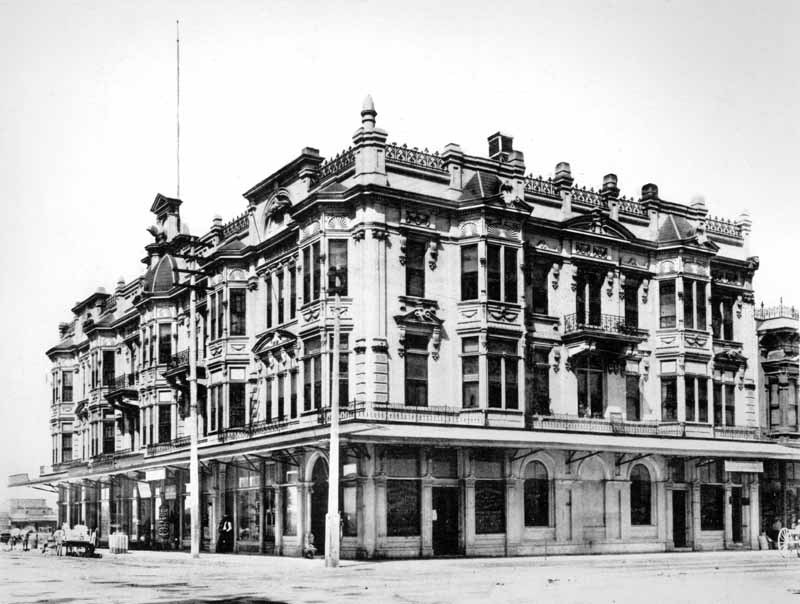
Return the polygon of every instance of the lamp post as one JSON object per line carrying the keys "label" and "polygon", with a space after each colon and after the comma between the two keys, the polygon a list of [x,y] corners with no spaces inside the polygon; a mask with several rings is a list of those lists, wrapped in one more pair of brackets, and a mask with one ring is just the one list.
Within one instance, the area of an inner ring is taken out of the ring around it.
{"label": "lamp post", "polygon": [[332,363],[331,374],[330,423],[330,440],[328,494],[328,507],[326,517],[325,556],[325,567],[337,567],[339,562],[340,536],[339,487],[340,470],[339,465],[340,440],[339,429],[339,374],[340,308],[341,300],[340,295],[343,287],[344,269],[330,267],[328,272],[329,278],[329,287],[333,282],[334,304],[334,323]]}

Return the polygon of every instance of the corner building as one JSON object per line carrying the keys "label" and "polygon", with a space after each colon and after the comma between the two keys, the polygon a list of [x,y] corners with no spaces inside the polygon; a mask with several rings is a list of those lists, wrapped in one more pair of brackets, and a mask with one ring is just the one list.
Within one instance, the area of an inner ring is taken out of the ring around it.
{"label": "corner building", "polygon": [[[470,156],[451,143],[440,154],[388,142],[368,97],[350,148],[326,160],[312,147],[245,192],[246,211],[227,224],[216,218],[207,234],[188,234],[180,222],[181,200],[157,195],[151,209],[156,219],[142,277],[78,301],[48,355],[52,362],[52,461],[34,481],[58,488],[60,521],[97,528],[102,543],[114,532],[126,532],[133,547],[189,547],[187,410],[190,338],[197,343],[203,547],[214,551],[220,520],[231,516],[235,551],[299,556],[308,532],[322,549],[327,501],[329,401],[334,387],[340,392],[342,555],[348,558],[660,551],[678,549],[754,548],[762,528],[759,488],[765,463],[780,464],[800,459],[800,451],[770,439],[759,395],[761,379],[752,280],[759,261],[749,251],[751,223],[746,214],[733,221],[711,218],[702,200],[688,206],[661,199],[656,185],[644,185],[640,199],[621,197],[616,176],[609,173],[598,191],[575,185],[568,164],[559,163],[552,178],[531,177],[511,137],[499,133],[489,137],[488,157]],[[189,322],[190,278],[197,282],[196,325]],[[338,308],[330,286],[337,275],[344,288]],[[331,365],[333,346],[341,348],[337,383]],[[341,321],[340,340],[333,342],[335,314]]]}

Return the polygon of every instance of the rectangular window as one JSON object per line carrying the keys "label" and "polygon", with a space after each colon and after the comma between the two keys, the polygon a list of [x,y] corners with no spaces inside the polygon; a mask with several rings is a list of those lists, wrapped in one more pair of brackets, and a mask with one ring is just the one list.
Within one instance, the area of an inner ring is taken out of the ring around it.
{"label": "rectangular window", "polygon": [[477,408],[479,405],[479,358],[478,337],[471,337],[462,339],[462,406],[465,408]]}
{"label": "rectangular window", "polygon": [[304,371],[304,411],[309,411],[313,409],[317,409],[321,407],[321,373],[320,342],[319,338],[311,338],[304,341],[304,357],[303,361]]}
{"label": "rectangular window", "polygon": [[687,279],[683,279],[683,300],[684,326],[687,328],[694,328],[694,281]]}
{"label": "rectangular window", "polygon": [[229,427],[241,427],[245,425],[245,383],[230,383],[228,388],[229,396]]}
{"label": "rectangular window", "polygon": [[677,421],[677,377],[673,376],[666,377],[662,375],[661,380],[662,421]]}
{"label": "rectangular window", "polygon": [[475,534],[490,534],[505,533],[505,494],[506,490],[504,482],[493,480],[477,480],[475,484]]}
{"label": "rectangular window", "polygon": [[277,395],[277,417],[278,421],[282,421],[286,418],[285,413],[285,374],[278,375],[277,386],[278,390]]}
{"label": "rectangular window", "polygon": [[313,273],[312,284],[312,300],[318,300],[320,296],[321,278],[320,242],[317,242],[312,245],[312,269]]}
{"label": "rectangular window", "polygon": [[660,328],[674,328],[676,324],[675,289],[675,284],[674,280],[659,281],[659,294]]}
{"label": "rectangular window", "polygon": [[695,407],[696,403],[695,390],[695,380],[694,376],[684,376],[685,394],[685,421],[691,422],[695,422]]}
{"label": "rectangular window", "polygon": [[733,301],[730,297],[714,296],[711,301],[712,303],[712,330],[714,338],[729,340],[733,340]]}
{"label": "rectangular window", "polygon": [[488,343],[488,407],[518,409],[518,358],[516,349],[517,343],[511,340],[497,339],[490,339]]}
{"label": "rectangular window", "polygon": [[628,277],[626,280],[624,288],[624,303],[625,323],[626,327],[635,328],[639,327],[638,297],[639,281]]}
{"label": "rectangular window", "polygon": [[268,274],[265,281],[266,289],[266,326],[268,330],[273,327],[273,308],[274,307],[273,298],[274,294],[272,280],[272,274]]}
{"label": "rectangular window", "polygon": [[478,250],[477,245],[472,245],[461,246],[461,300],[474,300],[478,299]]}
{"label": "rectangular window", "polygon": [[[349,345],[348,341],[349,337],[347,334],[340,334],[339,357],[339,373],[338,377],[339,397],[339,402],[340,406],[346,406],[349,401]],[[329,344],[331,367],[333,367],[333,336],[329,336]],[[331,371],[329,378],[329,391],[332,395],[333,382],[333,372]]]}
{"label": "rectangular window", "polygon": [[62,462],[68,462],[72,460],[72,434],[62,434]]}
{"label": "rectangular window", "polygon": [[217,428],[217,409],[219,402],[219,386],[211,386],[208,401],[209,406],[208,415],[208,432],[216,432]]}
{"label": "rectangular window", "polygon": [[707,321],[706,316],[707,312],[706,287],[706,283],[699,281],[694,282],[695,288],[695,329],[706,331],[707,327]]}
{"label": "rectangular window", "polygon": [[387,519],[387,537],[407,537],[420,535],[420,500],[421,492],[419,480],[386,480]]}
{"label": "rectangular window", "polygon": [[627,421],[639,421],[642,419],[641,414],[640,389],[639,385],[640,377],[638,374],[626,374],[626,417]]}
{"label": "rectangular window", "polygon": [[290,308],[289,317],[290,319],[294,319],[296,315],[296,301],[297,293],[296,289],[297,287],[296,283],[297,279],[296,277],[297,271],[296,267],[291,266],[289,270],[290,280],[290,301],[289,310]]}
{"label": "rectangular window", "polygon": [[501,301],[501,263],[500,246],[489,244],[487,247],[487,295],[489,300]]}
{"label": "rectangular window", "polygon": [[684,297],[683,301],[684,311],[684,324],[686,328],[702,330],[706,330],[706,299],[705,292],[706,284],[701,281],[684,279]]}
{"label": "rectangular window", "polygon": [[285,278],[284,271],[280,270],[278,273],[277,300],[277,307],[278,317],[277,322],[279,325],[285,323],[284,309],[285,289],[284,291],[285,283]]}
{"label": "rectangular window", "polygon": [[734,340],[733,331],[733,300],[727,299],[723,305],[722,312],[722,337],[726,340]]}
{"label": "rectangular window", "polygon": [[342,530],[343,536],[357,537],[358,533],[357,528],[357,485],[344,484],[342,488],[341,505]]}
{"label": "rectangular window", "polygon": [[702,423],[708,423],[708,382],[707,377],[697,377],[697,389],[698,411],[698,421]]}
{"label": "rectangular window", "polygon": [[601,313],[601,293],[603,276],[590,272],[586,269],[580,269],[578,273],[576,288],[576,312],[578,325],[586,325],[597,326],[601,325],[602,314]]}
{"label": "rectangular window", "polygon": [[218,299],[217,308],[217,327],[218,331],[217,336],[220,338],[224,337],[226,331],[224,325],[224,311],[223,296],[223,292],[217,292]]}
{"label": "rectangular window", "polygon": [[62,402],[72,402],[73,398],[73,373],[71,369],[62,372]]}
{"label": "rectangular window", "polygon": [[170,362],[172,354],[172,328],[171,324],[159,323],[158,360],[158,364],[167,364]]}
{"label": "rectangular window", "polygon": [[517,249],[506,247],[504,250],[504,298],[506,302],[516,303],[518,298],[517,291]]}
{"label": "rectangular window", "polygon": [[230,289],[230,336],[241,336],[246,335],[246,289]]}
{"label": "rectangular window", "polygon": [[265,418],[268,423],[273,420],[273,379],[269,377],[266,381],[266,391],[265,414]]}
{"label": "rectangular window", "polygon": [[303,251],[303,303],[306,304],[311,301],[311,278],[312,272],[311,255],[311,251],[309,247],[306,247]]}
{"label": "rectangular window", "polygon": [[290,387],[291,391],[290,396],[290,418],[296,418],[298,413],[297,400],[297,374],[294,370],[290,375]]}
{"label": "rectangular window", "polygon": [[714,417],[714,426],[723,426],[723,404],[722,393],[723,391],[721,382],[714,381],[713,386],[713,395]]}
{"label": "rectangular window", "polygon": [[115,426],[114,421],[102,421],[103,437],[103,453],[113,453],[115,450]]}
{"label": "rectangular window", "polygon": [[405,406],[428,406],[428,356],[427,352],[428,338],[424,336],[406,335],[405,367]]}
{"label": "rectangular window", "polygon": [[216,309],[217,301],[216,293],[212,293],[209,298],[209,311],[208,315],[209,319],[209,337],[211,340],[216,339],[217,335],[217,329],[216,325],[217,315]]}
{"label": "rectangular window", "polygon": [[423,241],[408,240],[406,246],[406,296],[424,297],[425,293],[425,263],[426,245]]}
{"label": "rectangular window", "polygon": [[115,352],[106,350],[102,354],[103,367],[102,369],[103,381],[102,386],[113,386],[115,375]]}
{"label": "rectangular window", "polygon": [[605,405],[603,391],[603,370],[602,363],[597,357],[587,354],[584,359],[577,360],[576,374],[578,393],[578,413],[580,417],[602,417],[605,410]]}
{"label": "rectangular window", "polygon": [[341,239],[329,240],[328,257],[328,263],[329,269],[334,269],[335,273],[329,271],[328,280],[328,294],[332,296],[338,286],[340,296],[348,296],[347,240]]}
{"label": "rectangular window", "polygon": [[533,369],[531,373],[532,383],[529,390],[531,393],[532,399],[527,410],[530,413],[540,415],[550,415],[549,381],[550,367],[548,359],[549,351],[541,348],[534,348],[532,352],[532,359]]}
{"label": "rectangular window", "polygon": [[734,384],[724,384],[725,400],[725,426],[734,426],[736,422],[735,421],[735,388]]}
{"label": "rectangular window", "polygon": [[539,262],[534,262],[533,266],[530,272],[531,284],[531,309],[533,313],[547,315],[549,311],[548,306],[548,285],[549,263]]}
{"label": "rectangular window", "polygon": [[724,487],[717,485],[712,485],[702,484],[700,487],[700,502],[701,530],[724,530]]}
{"label": "rectangular window", "polygon": [[158,442],[162,443],[171,441],[172,435],[172,405],[158,405]]}

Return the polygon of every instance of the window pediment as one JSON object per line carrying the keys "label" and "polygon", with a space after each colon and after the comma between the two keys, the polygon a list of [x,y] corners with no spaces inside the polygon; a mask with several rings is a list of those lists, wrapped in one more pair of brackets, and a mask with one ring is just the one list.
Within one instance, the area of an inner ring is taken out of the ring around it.
{"label": "window pediment", "polygon": [[444,321],[436,315],[435,309],[429,308],[417,308],[407,313],[394,316],[395,320],[398,325],[400,332],[400,345],[398,353],[402,357],[405,353],[407,332],[427,336],[430,341],[431,353],[434,360],[438,360],[441,340],[441,327]]}
{"label": "window pediment", "polygon": [[563,225],[564,229],[597,235],[625,241],[633,241],[637,238],[629,229],[600,210],[596,209],[589,213],[575,217],[566,221]]}

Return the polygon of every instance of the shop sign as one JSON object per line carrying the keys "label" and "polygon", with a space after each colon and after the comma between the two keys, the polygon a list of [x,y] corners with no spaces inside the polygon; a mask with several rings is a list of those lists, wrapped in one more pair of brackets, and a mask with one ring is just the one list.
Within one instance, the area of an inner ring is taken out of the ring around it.
{"label": "shop sign", "polygon": [[176,485],[172,484],[165,485],[165,500],[172,500],[176,499],[177,492]]}
{"label": "shop sign", "polygon": [[148,499],[151,497],[151,493],[150,484],[146,482],[138,482],[138,489],[140,498],[144,499]]}
{"label": "shop sign", "polygon": [[151,481],[166,480],[166,468],[158,468],[160,469],[146,470],[145,477],[146,481]]}
{"label": "shop sign", "polygon": [[725,460],[724,465],[724,470],[727,472],[754,473],[763,473],[763,461],[741,461]]}
{"label": "shop sign", "polygon": [[169,508],[166,504],[159,507],[159,512],[157,529],[159,538],[163,541],[168,541],[170,533],[169,512]]}

